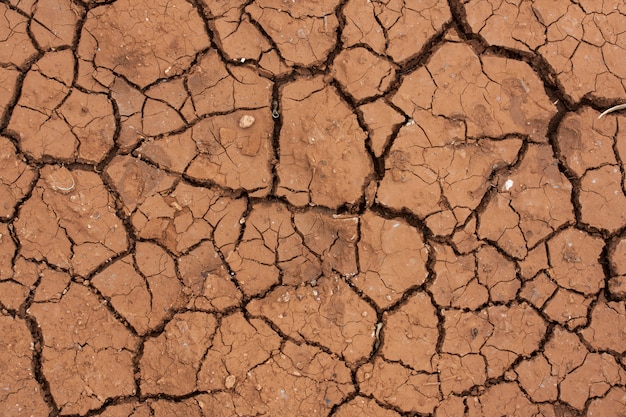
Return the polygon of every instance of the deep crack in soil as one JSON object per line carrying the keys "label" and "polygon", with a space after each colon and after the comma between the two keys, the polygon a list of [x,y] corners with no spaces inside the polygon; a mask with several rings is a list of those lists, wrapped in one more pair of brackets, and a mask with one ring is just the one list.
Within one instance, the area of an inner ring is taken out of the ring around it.
{"label": "deep crack in soil", "polygon": [[0,416],[198,417],[203,416],[546,416],[626,416],[626,117],[621,109],[598,118],[603,110],[626,101],[626,4],[620,0],[384,0],[0,0]]}

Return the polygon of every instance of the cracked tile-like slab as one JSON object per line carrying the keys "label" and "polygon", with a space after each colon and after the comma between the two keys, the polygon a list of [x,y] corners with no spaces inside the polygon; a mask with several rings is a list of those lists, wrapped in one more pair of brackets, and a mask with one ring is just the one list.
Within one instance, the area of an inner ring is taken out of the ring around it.
{"label": "cracked tile-like slab", "polygon": [[542,355],[538,355],[531,359],[523,361],[515,368],[520,386],[528,393],[533,401],[538,402],[556,401],[558,396],[558,378],[551,373],[552,369],[546,358]]}
{"label": "cracked tile-like slab", "polygon": [[82,29],[81,38],[88,42],[93,39],[94,48],[79,47],[81,59],[92,64],[96,73],[100,67],[121,75],[131,82],[141,87],[149,85],[161,78],[166,78],[181,74],[194,60],[197,53],[210,46],[210,38],[202,22],[201,18],[191,4],[181,0],[152,2],[146,3],[127,0],[93,8],[88,12]]}
{"label": "cracked tile-like slab", "polygon": [[0,414],[9,417],[18,417],[26,413],[33,416],[42,416],[47,415],[47,407],[44,401],[40,387],[35,378],[32,366],[32,353],[25,355],[24,352],[32,352],[32,346],[34,342],[24,320],[2,315],[0,319],[0,325],[3,330],[3,336],[0,342],[0,365],[4,370],[0,378],[0,385],[2,389],[0,395]]}
{"label": "cracked tile-like slab", "polygon": [[272,82],[260,76],[257,72],[246,66],[234,66],[225,64],[216,50],[212,49],[198,58],[197,64],[193,66],[186,78],[186,87],[191,98],[190,110],[183,109],[184,112],[189,114],[188,119],[192,116],[199,117],[220,112],[228,112],[240,108],[254,108],[267,107],[269,112],[272,89]]}
{"label": "cracked tile-like slab", "polygon": [[616,99],[623,98],[625,91],[624,53],[623,32],[614,29],[623,26],[626,21],[626,7],[618,0],[603,2],[572,2],[568,0],[560,0],[552,2],[534,2],[490,0],[472,0],[466,5],[467,21],[472,29],[484,37],[489,44],[536,52],[545,59],[554,71],[567,96],[576,102],[586,95]]}
{"label": "cracked tile-like slab", "polygon": [[552,276],[557,283],[564,288],[571,289],[587,295],[595,293],[604,287],[604,276],[599,258],[604,245],[601,239],[590,235],[580,230],[569,228],[559,233],[548,242],[548,246]]}
{"label": "cracked tile-like slab", "polygon": [[[543,84],[532,68],[523,62],[494,56],[478,56],[469,46],[458,43],[446,43],[432,56],[426,67],[435,86],[431,109],[434,114],[464,120],[467,124],[467,136],[475,138],[482,136],[499,137],[508,134],[518,133],[527,135],[535,141],[545,141],[549,121],[556,112],[556,108],[546,94]],[[448,56],[454,56],[455,60],[451,62]]]}
{"label": "cracked tile-like slab", "polygon": [[67,0],[38,0],[31,9],[33,18],[30,29],[35,40],[40,48],[45,49],[53,49],[71,45],[74,41],[78,27],[78,23],[83,19],[85,12],[83,5]]}
{"label": "cracked tile-like slab", "polygon": [[402,122],[404,122],[404,118],[398,111],[382,100],[375,100],[377,101],[367,103],[359,107],[363,114],[363,118],[368,130],[370,141],[371,139],[371,149],[376,157],[381,157],[385,149],[388,145],[395,129],[400,127]]}
{"label": "cracked tile-like slab", "polygon": [[29,310],[43,333],[47,335],[42,348],[42,371],[50,386],[50,392],[62,413],[70,414],[75,413],[82,414],[102,406],[104,402],[111,398],[136,394],[132,362],[138,343],[138,338],[125,328],[106,307],[104,300],[99,299],[85,286],[73,283],[60,300],[32,304]]}
{"label": "cracked tile-like slab", "polygon": [[527,399],[524,394],[516,383],[503,382],[490,387],[481,395],[477,398],[475,397],[468,402],[469,406],[468,415],[503,415],[519,417],[530,417],[538,414],[538,406]]}
{"label": "cracked tile-like slab", "polygon": [[319,259],[303,245],[301,236],[295,232],[290,211],[281,204],[269,204],[265,203],[254,206],[245,219],[245,229],[236,250],[229,254],[226,259],[240,286],[246,295],[256,295],[261,294],[280,282],[281,277],[289,283],[300,283],[316,279],[321,272]]}
{"label": "cracked tile-like slab", "polygon": [[562,161],[580,181],[581,188],[578,199],[580,205],[581,219],[586,224],[613,232],[623,227],[626,223],[626,195],[622,185],[623,177],[623,163],[616,149],[616,144],[618,140],[618,126],[617,119],[612,117],[598,119],[598,113],[589,108],[584,108],[579,113],[569,113],[560,124],[557,138]]}
{"label": "cracked tile-like slab", "polygon": [[435,364],[434,355],[435,357],[439,333],[438,326],[438,319],[435,308],[427,294],[420,292],[411,297],[396,310],[383,316],[384,334],[381,353],[387,361],[399,362],[413,370],[428,372],[434,372]]}
{"label": "cracked tile-like slab", "polygon": [[116,215],[113,198],[106,189],[100,177],[92,172],[47,165],[41,169],[41,176],[28,200],[23,205],[19,217],[15,222],[16,236],[21,245],[20,252],[23,256],[45,261],[60,268],[66,268],[79,275],[85,276],[94,271],[97,267],[128,248],[129,242],[125,227]]}
{"label": "cracked tile-like slab", "polygon": [[390,150],[385,169],[385,174],[377,193],[377,201],[385,206],[398,210],[407,209],[426,221],[427,226],[437,235],[446,235],[453,231],[456,226],[463,223],[471,213],[480,203],[489,186],[488,180],[494,171],[511,164],[516,160],[522,142],[517,137],[494,141],[489,139],[465,140],[467,126],[464,122],[434,115],[423,110],[416,110],[410,123],[401,128]]}
{"label": "cracked tile-like slab", "polygon": [[334,12],[339,0],[303,2],[284,2],[280,0],[260,0],[248,5],[245,9],[252,19],[260,24],[278,50],[282,58],[291,66],[309,66],[322,63],[336,44],[336,33],[338,25],[338,19]]}
{"label": "cracked tile-like slab", "polygon": [[340,277],[324,277],[317,280],[317,286],[303,286],[296,288],[285,286],[279,286],[262,298],[249,303],[247,309],[250,314],[267,319],[272,322],[284,333],[298,341],[309,341],[323,346],[349,363],[353,363],[363,359],[371,352],[374,341],[374,332],[376,320],[375,312],[366,302],[359,298]]}
{"label": "cracked tile-like slab", "polygon": [[[280,346],[280,337],[261,319],[247,319],[239,312],[222,320],[210,347],[203,359],[203,364],[198,374],[198,388],[206,390],[232,389],[246,383],[250,375],[250,371],[269,360],[278,350]],[[221,366],[215,366],[218,362]]]}
{"label": "cracked tile-like slab", "polygon": [[258,393],[260,405],[255,408],[259,410],[267,409],[274,410],[281,415],[292,414],[318,416],[328,415],[329,410],[335,405],[340,403],[355,391],[351,378],[349,368],[335,356],[322,351],[315,347],[307,345],[298,345],[288,341],[280,351],[275,353],[272,358],[250,372],[250,389],[254,389]]}
{"label": "cracked tile-like slab", "polygon": [[459,394],[470,389],[475,386],[483,385],[486,381],[485,360],[483,356],[476,354],[459,355],[445,354],[441,354],[437,359],[437,369],[439,373],[442,393],[446,396],[452,393]]}
{"label": "cracked tile-like slab", "polygon": [[383,2],[373,2],[362,0],[349,0],[344,10],[346,24],[342,33],[342,39],[347,46],[364,43],[378,53],[390,55],[396,63],[401,63],[417,55],[427,42],[438,33],[451,18],[450,10],[446,3],[433,0],[426,1],[406,0],[394,0]]}
{"label": "cracked tile-like slab", "polygon": [[3,2],[0,6],[0,39],[2,39],[2,48],[0,48],[0,62],[4,64],[12,64],[18,67],[25,65],[31,59],[36,55],[36,50],[32,40],[27,32],[28,26],[28,18],[17,11],[13,9]]}
{"label": "cracked tile-like slab", "polygon": [[210,14],[210,26],[213,30],[216,42],[229,60],[244,62],[251,59],[259,60],[263,53],[270,51],[271,47],[269,40],[266,37],[255,25],[250,19],[249,15],[244,13],[245,1],[237,0],[238,1],[220,2],[207,2],[205,6]]}
{"label": "cracked tile-like slab", "polygon": [[24,162],[23,156],[16,152],[14,144],[7,137],[0,137],[0,193],[3,197],[0,207],[0,218],[8,219],[14,215],[17,203],[25,197],[32,187],[33,182],[36,177],[36,171]]}
{"label": "cracked tile-like slab", "polygon": [[[527,304],[508,306],[494,306],[475,312],[465,312],[458,310],[444,310],[444,327],[446,331],[442,346],[443,352],[460,355],[465,355],[469,353],[479,353],[484,356],[487,367],[487,376],[492,378],[501,376],[519,357],[529,355],[537,349],[544,337],[546,324],[540,315]],[[510,331],[513,322],[523,323],[524,331]]]}
{"label": "cracked tile-like slab", "polygon": [[437,305],[443,307],[454,307],[474,310],[485,304],[489,298],[488,289],[477,280],[476,273],[476,260],[474,256],[470,255],[457,255],[450,246],[438,245],[434,245],[434,251],[435,261],[434,268],[435,278],[429,286],[429,288]]}
{"label": "cracked tile-like slab", "polygon": [[16,249],[15,242],[11,238],[10,232],[8,227],[4,224],[0,224],[0,236],[1,234],[0,243],[0,279],[4,279],[9,278],[13,275],[12,266],[13,268],[13,259],[15,255]]}
{"label": "cracked tile-like slab", "polygon": [[[252,197],[262,197],[268,194],[272,186],[271,161],[275,158],[271,140],[273,131],[273,124],[271,113],[266,109],[249,111],[238,111],[225,116],[218,116],[202,120],[189,131],[171,139],[180,140],[182,145],[190,148],[188,158],[181,161],[179,170],[183,170],[192,178],[202,181],[211,181],[225,188],[247,191]],[[167,167],[167,158],[173,161],[180,152],[181,146],[175,142],[168,146],[167,142],[160,140],[140,147],[139,152],[148,151],[147,157],[157,156],[156,162],[164,161]]]}
{"label": "cracked tile-like slab", "polygon": [[619,365],[611,355],[607,354],[589,353],[586,357],[582,365],[567,375],[560,385],[561,390],[560,399],[578,409],[583,409],[588,398],[600,397],[607,393],[612,385],[623,385],[626,381],[626,373]]}
{"label": "cracked tile-like slab", "polygon": [[540,6],[533,4],[535,2],[527,2],[519,0],[513,1],[491,0],[473,0],[465,2],[465,9],[467,22],[473,30],[491,44],[499,45],[514,49],[526,51],[534,51],[546,41],[546,26],[537,13]]}
{"label": "cracked tile-like slab", "polygon": [[166,325],[162,333],[155,337],[146,340],[143,347],[143,354],[139,363],[141,383],[140,387],[143,393],[150,394],[165,393],[171,395],[184,395],[196,390],[197,384],[197,376],[204,356],[211,345],[217,324],[216,318],[211,314],[197,311],[178,314]]}
{"label": "cracked tile-like slab", "polygon": [[137,333],[144,334],[162,325],[165,319],[169,318],[174,310],[183,306],[184,302],[183,288],[176,276],[173,259],[159,246],[145,242],[138,242],[136,246],[134,256],[129,255],[120,259],[109,265],[101,272],[95,275],[91,281],[92,285],[100,291],[109,301],[111,306],[132,325]]}
{"label": "cracked tile-like slab", "polygon": [[372,396],[383,403],[391,405],[406,413],[432,413],[440,400],[438,375],[415,371],[394,362],[388,362],[376,357],[375,362],[366,364],[357,371],[356,379],[363,394]]}
{"label": "cracked tile-like slab", "polygon": [[[121,189],[128,192],[129,203],[136,201],[132,194],[140,193],[145,195],[138,196],[141,203],[130,216],[131,222],[138,236],[147,239],[154,239],[171,251],[178,253],[185,252],[207,238],[212,238],[217,248],[227,257],[232,251],[240,232],[243,215],[246,208],[246,200],[242,198],[234,199],[219,190],[193,186],[181,181],[173,190],[170,189],[175,180],[173,176],[162,175],[159,169],[140,163],[133,167],[141,169],[140,174],[133,179],[138,181],[128,180],[122,172],[117,172]],[[150,193],[145,193],[145,186],[152,188]],[[135,172],[131,166],[127,165],[131,172]]]}
{"label": "cracked tile-like slab", "polygon": [[512,172],[501,175],[498,181],[499,191],[479,216],[480,223],[477,230],[480,237],[496,242],[497,246],[511,256],[518,258],[524,258],[532,247],[560,228],[574,221],[574,208],[571,202],[572,186],[565,175],[558,170],[557,162],[549,145],[530,145],[521,162]]}
{"label": "cracked tile-like slab", "polygon": [[598,399],[593,399],[590,403],[588,410],[588,415],[602,415],[608,417],[617,417],[626,412],[626,403],[624,399],[626,395],[626,390],[620,387],[614,387],[603,397]]}
{"label": "cracked tile-like slab", "polygon": [[396,220],[387,220],[368,211],[361,218],[361,236],[358,246],[360,274],[354,277],[352,281],[356,287],[369,297],[381,308],[386,308],[401,298],[405,291],[412,287],[423,284],[428,276],[426,265],[428,257],[428,249],[425,245],[423,237],[419,231],[402,221]]}
{"label": "cracked tile-like slab", "polygon": [[588,327],[579,332],[585,340],[594,348],[600,351],[610,350],[622,355],[626,348],[622,342],[626,338],[625,307],[625,302],[600,302],[595,305],[591,313],[591,321]]}
{"label": "cracked tile-like slab", "polygon": [[366,135],[355,116],[333,87],[324,85],[324,81],[320,76],[309,79],[302,79],[287,85],[282,92],[281,110],[283,125],[280,135],[280,154],[277,172],[279,180],[277,194],[286,197],[290,203],[299,206],[311,204],[335,208],[345,205],[353,205],[362,197],[364,188],[372,171],[372,163],[366,151],[365,144]]}
{"label": "cracked tile-like slab", "polygon": [[551,298],[543,308],[543,312],[553,321],[561,324],[569,329],[573,329],[587,323],[587,316],[589,309],[592,300],[576,292],[562,288],[558,288]]}
{"label": "cracked tile-like slab", "polygon": [[182,290],[188,300],[187,305],[190,309],[214,310],[222,311],[237,306],[241,301],[242,293],[233,280],[213,243],[209,241],[204,241],[186,254],[177,259],[178,270],[185,288]]}
{"label": "cracked tile-like slab", "polygon": [[390,63],[373,54],[365,48],[355,48],[346,50],[336,56],[332,66],[331,73],[348,93],[357,101],[380,95],[386,91],[395,77],[395,69]]}
{"label": "cracked tile-like slab", "polygon": [[77,89],[71,89],[74,58],[69,50],[46,53],[33,67],[24,80],[18,104],[12,115],[8,128],[18,136],[23,151],[34,158],[41,159],[47,157],[58,158],[65,162],[80,161],[94,164],[100,162],[112,148],[116,126],[113,106],[109,98],[103,94],[88,94]]}

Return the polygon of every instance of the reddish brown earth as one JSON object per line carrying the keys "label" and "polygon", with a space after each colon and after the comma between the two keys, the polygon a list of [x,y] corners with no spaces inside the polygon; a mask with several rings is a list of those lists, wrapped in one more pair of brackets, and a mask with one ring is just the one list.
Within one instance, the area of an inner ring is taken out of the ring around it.
{"label": "reddish brown earth", "polygon": [[626,416],[626,116],[620,110],[598,119],[602,110],[626,101],[626,6],[622,0],[427,0],[149,0],[1,0],[0,13],[0,416],[202,417],[207,416],[546,416]]}

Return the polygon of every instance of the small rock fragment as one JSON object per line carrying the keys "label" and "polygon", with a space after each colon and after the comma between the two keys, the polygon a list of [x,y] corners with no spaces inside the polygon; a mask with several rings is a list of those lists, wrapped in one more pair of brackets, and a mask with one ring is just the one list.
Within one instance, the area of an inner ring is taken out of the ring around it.
{"label": "small rock fragment", "polygon": [[230,375],[225,378],[225,386],[228,390],[229,389],[233,388],[236,382],[236,376],[232,375]]}
{"label": "small rock fragment", "polygon": [[48,185],[55,191],[57,191],[65,195],[75,189],[75,181],[73,175],[67,168],[63,167],[58,167],[52,171],[47,175],[45,179]]}
{"label": "small rock fragment", "polygon": [[254,123],[255,122],[255,118],[251,115],[243,115],[240,120],[239,122],[239,126],[244,129],[251,127]]}

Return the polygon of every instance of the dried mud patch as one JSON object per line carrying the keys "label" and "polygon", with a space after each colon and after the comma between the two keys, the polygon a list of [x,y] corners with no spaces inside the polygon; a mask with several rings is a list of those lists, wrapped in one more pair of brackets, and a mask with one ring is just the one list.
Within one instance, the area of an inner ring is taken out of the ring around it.
{"label": "dried mud patch", "polygon": [[626,101],[626,9],[622,1],[370,0],[258,1],[3,0],[0,5],[0,414],[4,416],[94,417],[207,416],[626,416],[626,142],[624,110],[602,111]]}

